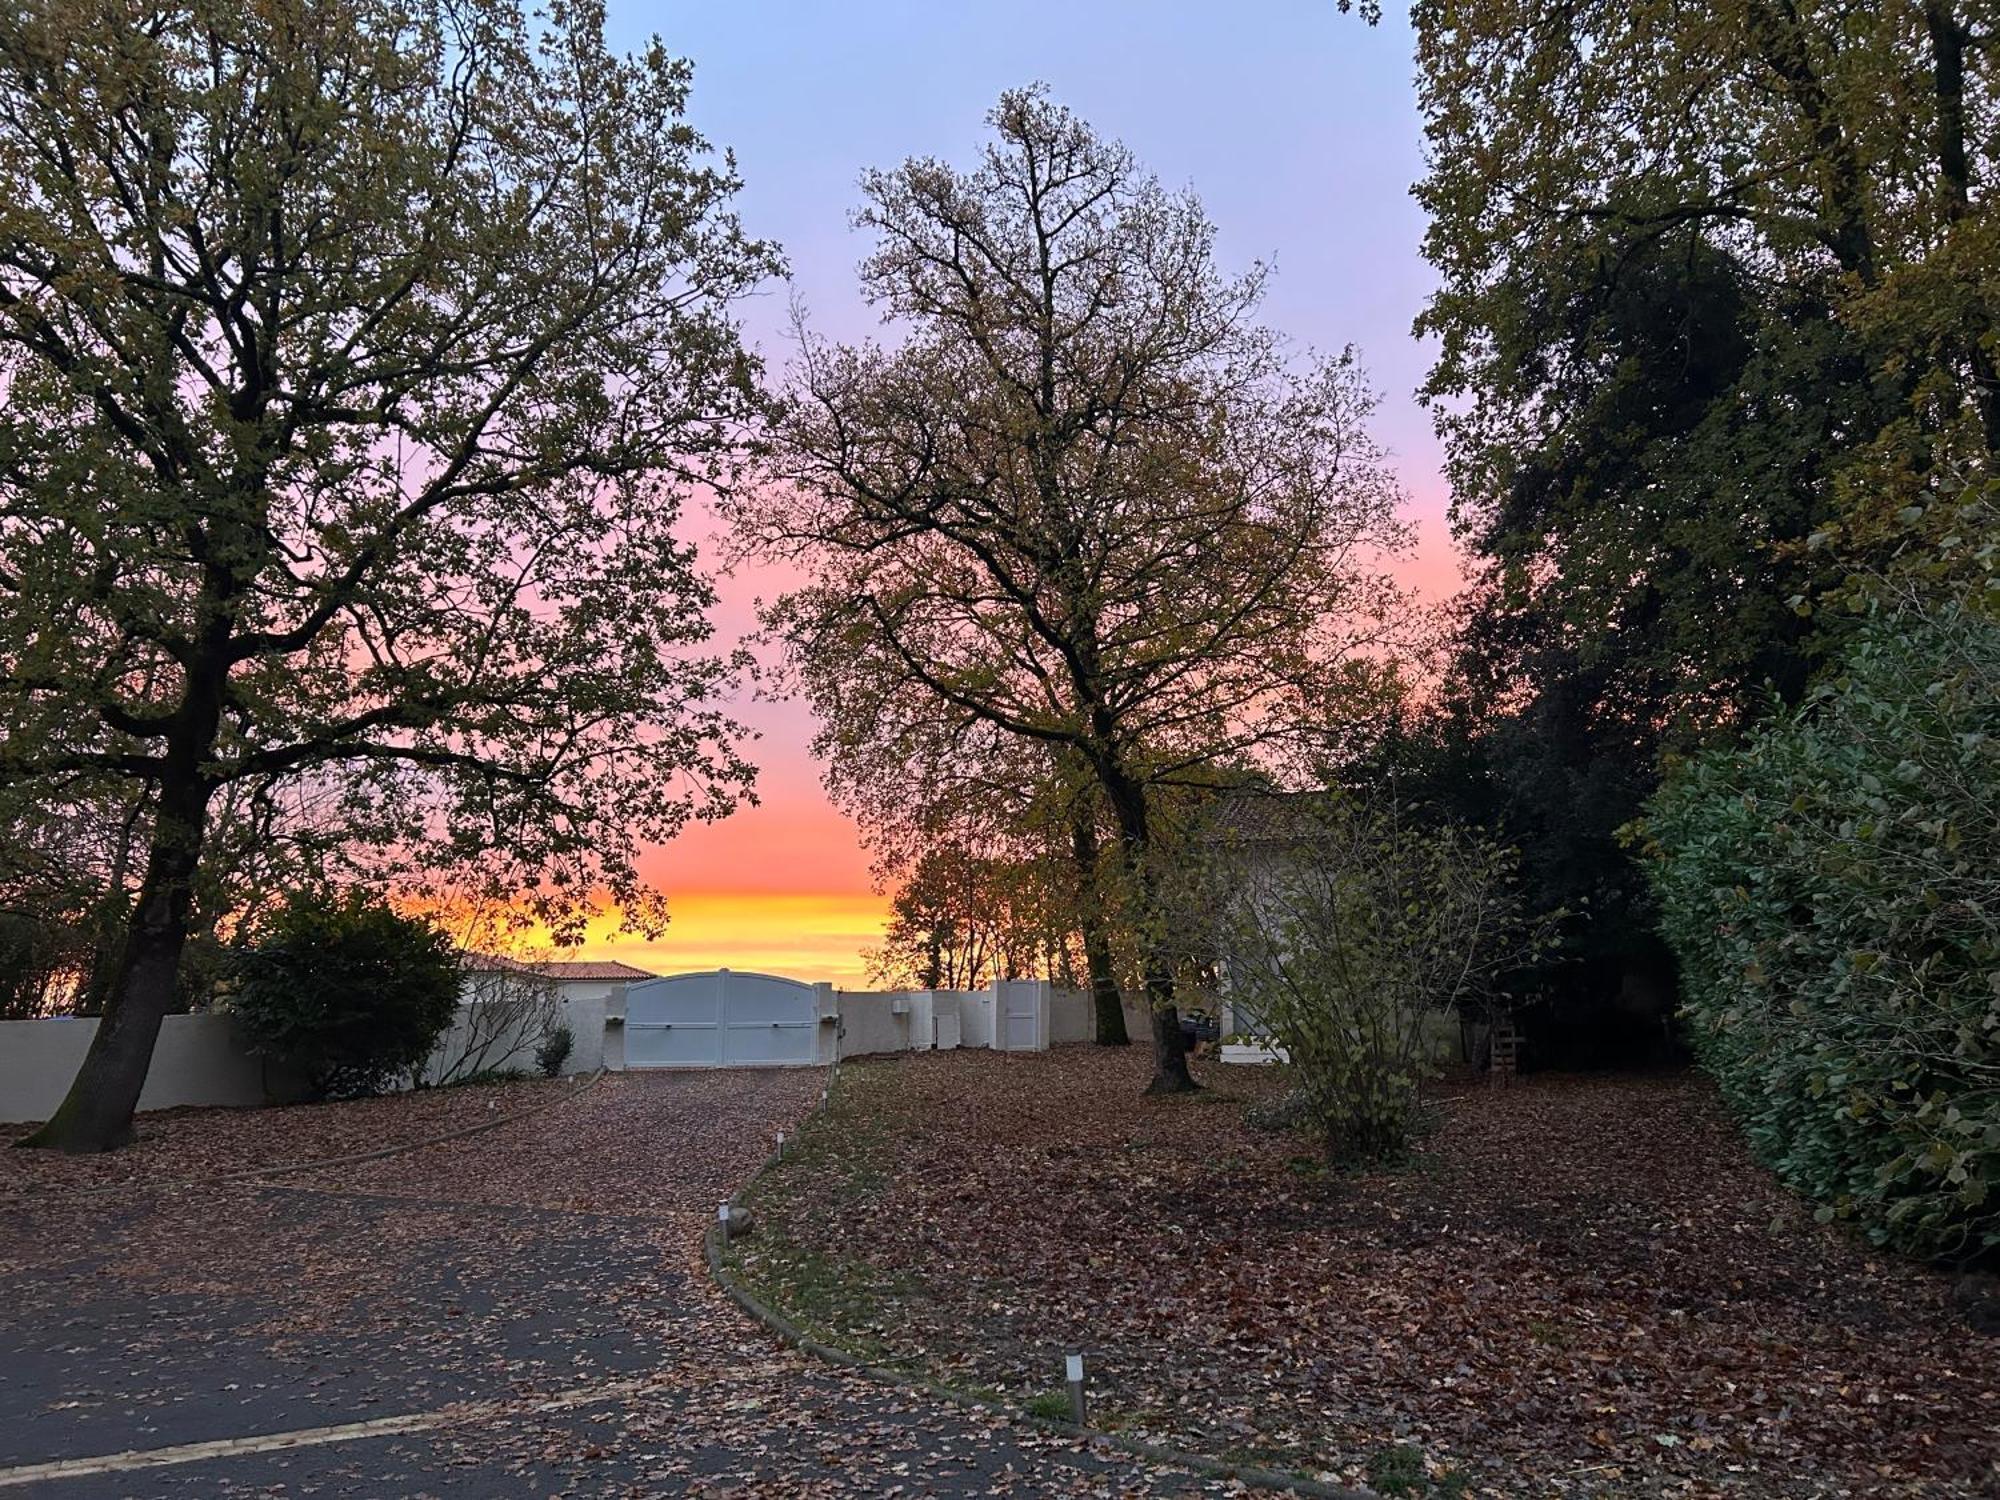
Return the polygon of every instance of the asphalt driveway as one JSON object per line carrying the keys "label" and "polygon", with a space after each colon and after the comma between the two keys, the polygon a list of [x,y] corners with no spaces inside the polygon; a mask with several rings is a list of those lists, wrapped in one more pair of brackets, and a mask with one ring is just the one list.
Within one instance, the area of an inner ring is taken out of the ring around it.
{"label": "asphalt driveway", "polygon": [[0,1489],[77,1500],[132,1496],[975,1495],[1177,1495],[1230,1488],[1018,1428],[822,1367],[780,1346],[717,1293],[701,1269],[699,1239],[717,1204],[818,1097],[817,1073],[619,1074],[527,1121],[381,1161],[278,1180],[37,1199],[0,1209]]}

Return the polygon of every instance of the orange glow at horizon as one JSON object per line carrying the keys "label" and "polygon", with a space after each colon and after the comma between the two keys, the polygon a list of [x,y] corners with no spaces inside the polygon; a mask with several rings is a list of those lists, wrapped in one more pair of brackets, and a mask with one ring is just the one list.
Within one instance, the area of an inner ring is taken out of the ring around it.
{"label": "orange glow at horizon", "polygon": [[[827,801],[807,746],[815,726],[803,703],[760,700],[736,704],[736,712],[759,736],[748,752],[759,768],[757,806],[746,806],[719,823],[692,825],[670,844],[647,851],[640,864],[645,878],[668,896],[670,925],[655,943],[618,930],[614,917],[592,922],[576,957],[622,961],[661,974],[728,968],[859,987],[867,984],[862,951],[880,945],[891,898],[873,891],[858,828]],[[1456,591],[1464,577],[1444,523],[1440,498],[1417,491],[1408,509],[1419,531],[1415,548],[1390,566],[1400,584],[1434,603]],[[718,637],[729,641],[753,625],[752,595],[780,590],[791,580],[772,573],[719,581]]]}
{"label": "orange glow at horizon", "polygon": [[670,923],[664,935],[653,943],[631,933],[618,934],[611,919],[594,925],[580,952],[586,957],[624,962],[663,975],[723,968],[773,974],[852,989],[868,984],[861,952],[879,944],[890,900],[872,893],[675,890],[670,896]]}

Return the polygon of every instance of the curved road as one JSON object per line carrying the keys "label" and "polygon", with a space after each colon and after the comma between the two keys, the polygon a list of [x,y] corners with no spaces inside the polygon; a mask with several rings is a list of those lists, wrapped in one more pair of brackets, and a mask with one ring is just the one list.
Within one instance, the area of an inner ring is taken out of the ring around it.
{"label": "curved road", "polygon": [[819,1073],[620,1074],[530,1120],[394,1158],[266,1183],[149,1190],[14,1206],[0,1225],[0,1497],[303,1496],[1160,1496],[1234,1492],[1235,1486],[1146,1465],[903,1394],[789,1352],[739,1313],[705,1278],[698,1239],[722,1199],[819,1096]]}

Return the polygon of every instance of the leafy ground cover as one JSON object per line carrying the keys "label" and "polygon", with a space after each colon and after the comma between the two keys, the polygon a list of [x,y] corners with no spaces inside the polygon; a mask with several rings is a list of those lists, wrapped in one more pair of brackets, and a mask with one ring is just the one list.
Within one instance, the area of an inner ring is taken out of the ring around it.
{"label": "leafy ground cover", "polygon": [[28,1125],[0,1125],[0,1198],[152,1182],[187,1180],[410,1145],[558,1099],[580,1085],[574,1080],[523,1079],[413,1091],[345,1102],[266,1108],[185,1108],[144,1113],[137,1117],[135,1143],[119,1151],[92,1156],[66,1156],[52,1152],[4,1149],[35,1127]]}
{"label": "leafy ground cover", "polygon": [[1537,1077],[1499,1091],[1466,1081],[1437,1091],[1437,1125],[1402,1169],[1365,1175],[1327,1174],[1301,1139],[1250,1127],[1244,1110],[1281,1086],[1270,1070],[1210,1068],[1211,1090],[1189,1101],[1142,1098],[1143,1056],[1075,1047],[1036,1057],[967,1052],[843,1066],[833,1107],[751,1194],[761,1228],[733,1252],[751,1284],[830,1341],[957,1385],[1051,1406],[1065,1351],[1087,1354],[1098,1422],[1201,1452],[1274,1461],[1400,1494],[1914,1495],[1991,1493],[2000,1479],[2000,1340],[1974,1332],[1950,1307],[1949,1278],[1876,1255],[1811,1215],[1748,1159],[1711,1088],[1697,1076]]}
{"label": "leafy ground cover", "polygon": [[[741,1313],[706,1276],[701,1237],[717,1206],[817,1101],[825,1076],[815,1069],[616,1074],[530,1118],[386,1160],[268,1180],[92,1194],[39,1193],[0,1216],[0,1468],[430,1412],[440,1425],[391,1435],[65,1478],[42,1489],[65,1500],[252,1497],[654,1497],[926,1497],[1129,1500],[1237,1493],[1237,1487],[871,1381],[789,1350]],[[254,1112],[295,1158],[328,1111]],[[189,1131],[235,1125],[235,1115],[184,1116]],[[422,1094],[381,1101],[391,1114],[426,1107]]]}

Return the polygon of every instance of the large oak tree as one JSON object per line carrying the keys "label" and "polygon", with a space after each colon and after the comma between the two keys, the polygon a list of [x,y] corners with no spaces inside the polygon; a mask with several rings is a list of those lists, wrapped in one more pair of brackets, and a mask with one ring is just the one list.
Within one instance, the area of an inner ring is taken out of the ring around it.
{"label": "large oak tree", "polygon": [[1084,776],[1115,829],[1124,910],[1154,1016],[1157,1091],[1191,1088],[1175,1006],[1174,951],[1161,903],[1173,789],[1211,783],[1225,770],[1279,757],[1339,718],[1347,688],[1374,671],[1363,647],[1381,633],[1388,590],[1371,566],[1372,549],[1396,539],[1395,488],[1362,425],[1371,403],[1351,357],[1299,363],[1254,317],[1264,276],[1225,277],[1215,265],[1213,228],[1191,195],[1171,193],[1073,115],[1034,90],[1005,94],[990,118],[996,137],[970,172],[930,159],[867,175],[857,223],[877,239],[861,270],[862,288],[901,334],[894,347],[834,345],[805,330],[765,483],[738,493],[739,532],[753,551],[793,561],[809,579],[767,612],[806,693],[826,718],[865,725],[929,710],[1040,746],[1056,773]]}
{"label": "large oak tree", "polygon": [[510,0],[35,0],[0,17],[0,457],[0,779],[12,785],[139,787],[147,805],[144,867],[101,1024],[69,1096],[38,1142],[98,1150],[124,1139],[171,990],[221,788],[293,777],[336,778],[351,834],[464,866],[559,924],[595,892],[641,903],[635,848],[730,805],[749,775],[717,700],[734,664],[703,649],[709,589],[673,528],[683,482],[708,472],[756,401],[728,304],[774,267],[731,216],[734,173],[683,120],[690,71],[655,44],[635,58],[607,51],[599,6],[569,3],[531,20]]}
{"label": "large oak tree", "polygon": [[1417,327],[1440,341],[1427,392],[1437,403],[1460,531],[1475,553],[1488,649],[1562,661],[1601,678],[1606,711],[1641,755],[1658,742],[1684,746],[1736,723],[1770,683],[1794,699],[1807,681],[1815,649],[1802,610],[1855,563],[1871,563],[1900,541],[1899,518],[1941,468],[1987,464],[2000,434],[2000,265],[1989,185],[1996,157],[1995,13],[1977,0],[1899,0],[1864,6],[1808,0],[1730,0],[1695,6],[1599,0],[1553,8],[1526,0],[1471,6],[1425,1],[1414,6],[1429,167],[1417,193],[1432,217],[1424,248],[1441,285]]}
{"label": "large oak tree", "polygon": [[1417,0],[1414,5],[1428,169],[1417,191],[1431,219],[1424,247],[1440,285],[1417,327],[1439,341],[1430,381],[1471,578],[1457,667],[1431,785],[1466,812],[1495,818],[1523,845],[1534,898],[1597,914],[1574,938],[1565,986],[1592,999],[1661,961],[1643,882],[1614,837],[1655,783],[1661,756],[1733,738],[1769,699],[1801,697],[1845,615],[1821,607],[1825,596],[1911,541],[1910,517],[1959,487],[1939,476],[1988,470],[2000,426],[2000,256],[1990,188],[1996,160],[1995,9],[1981,0],[1718,0],[1708,3]]}

